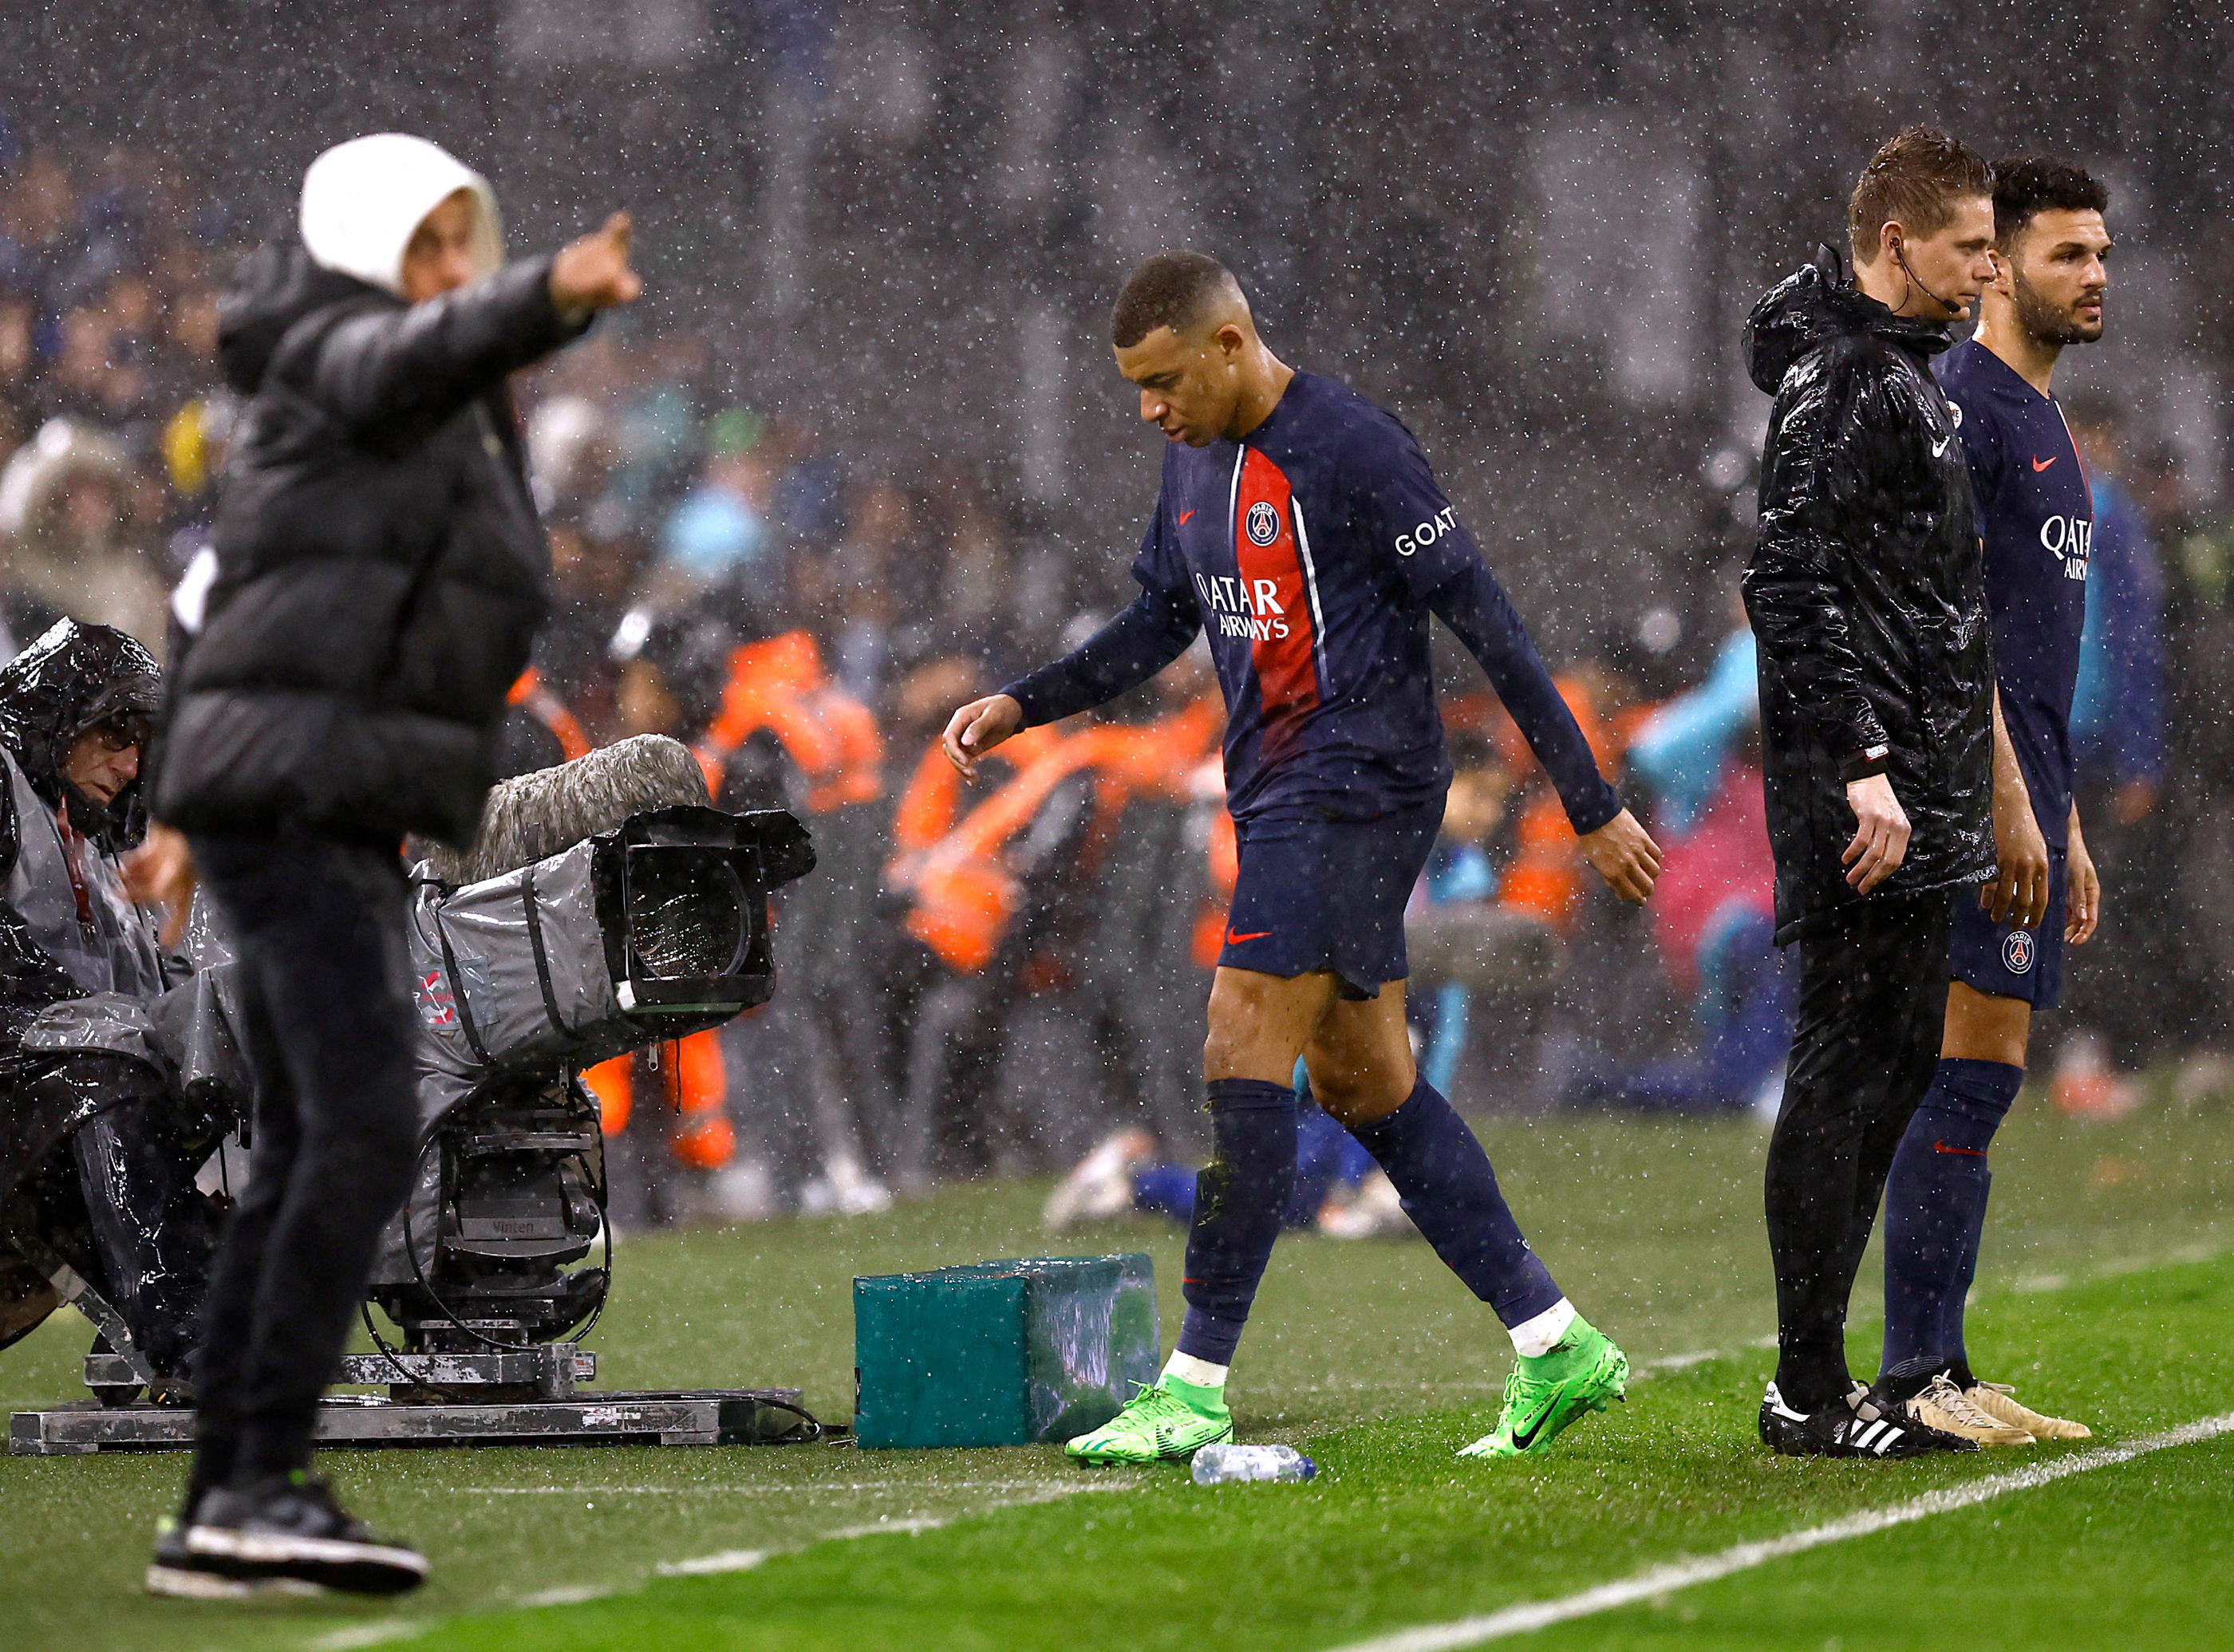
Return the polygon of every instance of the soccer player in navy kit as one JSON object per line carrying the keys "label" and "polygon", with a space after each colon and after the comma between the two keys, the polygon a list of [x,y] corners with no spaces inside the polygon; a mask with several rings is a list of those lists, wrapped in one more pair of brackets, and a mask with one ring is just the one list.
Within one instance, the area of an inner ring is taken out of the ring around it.
{"label": "soccer player in navy kit", "polygon": [[1073,1456],[1114,1463],[1179,1457],[1231,1435],[1226,1372],[1277,1233],[1297,1151],[1293,1068],[1303,1058],[1316,1098],[1375,1155],[1438,1255],[1506,1323],[1519,1354],[1497,1430],[1465,1450],[1486,1457],[1541,1451],[1564,1427],[1622,1394],[1629,1368],[1620,1350],[1577,1314],[1512,1221],[1481,1146],[1448,1101],[1417,1075],[1404,1024],[1402,910],[1434,839],[1450,774],[1428,666],[1428,617],[1440,616],[1476,656],[1556,786],[1586,858],[1623,899],[1642,902],[1659,872],[1659,851],[1608,784],[1520,624],[1402,425],[1336,381],[1286,368],[1260,341],[1239,285],[1219,264],[1196,253],[1149,258],[1130,278],[1112,314],[1117,365],[1140,389],[1140,415],[1166,435],[1161,494],[1133,570],[1141,594],[1075,653],[956,712],[944,735],[946,753],[962,772],[1010,734],[1104,703],[1165,668],[1205,630],[1228,709],[1225,769],[1240,846],[1239,874],[1211,999],[1205,1068],[1216,1148],[1200,1179],[1185,1264],[1186,1321],[1164,1375],[1104,1428],[1069,1442]]}
{"label": "soccer player in navy kit", "polygon": [[2063,945],[2088,940],[2099,921],[2100,888],[2073,799],[2068,724],[2084,622],[2093,510],[2087,475],[2049,382],[2062,349],[2100,339],[2110,240],[2103,222],[2107,191],[2083,171],[2051,161],[2018,158],[1995,165],[1996,280],[1985,291],[1978,336],[1944,356],[1937,374],[1956,409],[1982,530],[2000,711],[1995,809],[2002,875],[1956,911],[1941,1061],[1894,1159],[1885,1193],[1885,1333],[1880,1386],[1926,1425],[1993,1445],[2087,1436],[2085,1426],[2039,1414],[1973,1374],[1963,1342],[1963,1300],[1976,1268],[1989,1183],[1987,1146],[2022,1084],[2031,1016],[2057,1002]]}

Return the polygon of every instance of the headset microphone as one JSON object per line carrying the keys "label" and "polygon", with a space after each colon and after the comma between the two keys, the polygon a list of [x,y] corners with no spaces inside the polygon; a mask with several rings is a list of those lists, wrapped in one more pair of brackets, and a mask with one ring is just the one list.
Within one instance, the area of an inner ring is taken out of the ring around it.
{"label": "headset microphone", "polygon": [[1894,256],[1908,279],[1934,302],[1959,319],[1967,317],[1968,304],[1958,305],[1943,298],[1920,280],[1904,257],[1904,242],[1897,238],[1893,246]]}

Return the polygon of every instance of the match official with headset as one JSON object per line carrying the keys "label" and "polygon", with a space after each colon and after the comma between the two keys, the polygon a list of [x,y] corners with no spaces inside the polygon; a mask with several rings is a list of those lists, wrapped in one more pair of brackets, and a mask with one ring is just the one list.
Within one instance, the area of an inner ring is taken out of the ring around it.
{"label": "match official with headset", "polygon": [[1945,134],[1914,127],[1889,140],[1867,164],[1849,205],[1853,273],[1830,247],[1762,298],[1747,323],[1752,381],[1774,396],[1763,458],[1758,540],[1742,588],[1759,650],[1766,803],[1776,869],[1776,941],[1800,948],[1800,995],[1782,1106],[1767,1156],[1765,1196],[1779,1310],[1779,1362],[1759,1414],[1762,1441],[1780,1453],[1882,1459],[1976,1446],[1911,1420],[1897,1400],[1853,1381],[1844,1355],[1846,1305],[1893,1157],[1938,1061],[1954,901],[1996,869],[1990,813],[1994,678],[1982,555],[1956,415],[1928,367],[1993,278],[1992,173],[1982,159]]}
{"label": "match official with headset", "polygon": [[309,1471],[316,1402],[335,1374],[382,1226],[403,1198],[418,1144],[399,844],[407,833],[468,843],[492,782],[506,698],[550,605],[548,553],[528,490],[506,378],[579,336],[595,312],[638,296],[624,214],[554,255],[502,264],[497,206],[485,180],[423,139],[389,133],[345,142],[317,159],[303,182],[299,239],[268,245],[243,264],[222,312],[221,355],[228,379],[249,401],[212,539],[173,600],[182,648],[154,753],[154,813],[165,824],[136,870],[137,892],[180,909],[199,875],[238,951],[245,1034],[260,1092],[251,1183],[220,1240],[195,1370],[200,1401],[197,1457],[179,1520],[160,1533],[147,1586],[155,1593],[208,1599],[312,1584],[382,1594],[410,1589],[425,1577],[423,1557],[369,1532]]}

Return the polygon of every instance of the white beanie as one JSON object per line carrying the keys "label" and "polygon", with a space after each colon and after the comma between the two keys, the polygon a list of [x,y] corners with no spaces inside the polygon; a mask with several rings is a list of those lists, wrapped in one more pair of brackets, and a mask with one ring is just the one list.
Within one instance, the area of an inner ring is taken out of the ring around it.
{"label": "white beanie", "polygon": [[330,148],[313,161],[304,176],[299,217],[301,238],[312,259],[323,268],[353,277],[402,298],[402,266],[404,252],[420,225],[441,202],[461,189],[471,192],[477,208],[470,249],[477,280],[494,273],[502,263],[501,225],[493,191],[486,180],[430,141],[406,134],[387,133],[360,137]]}

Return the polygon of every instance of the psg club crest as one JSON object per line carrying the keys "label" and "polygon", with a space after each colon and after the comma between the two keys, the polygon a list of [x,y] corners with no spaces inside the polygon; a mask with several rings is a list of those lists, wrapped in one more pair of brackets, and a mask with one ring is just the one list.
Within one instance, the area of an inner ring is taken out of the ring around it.
{"label": "psg club crest", "polygon": [[1270,545],[1278,535],[1278,519],[1277,512],[1271,503],[1260,500],[1251,505],[1246,513],[1244,525],[1246,532],[1251,543],[1260,547]]}
{"label": "psg club crest", "polygon": [[2037,955],[2037,944],[2033,933],[2019,929],[2009,933],[2004,939],[2002,950],[2005,966],[2012,974],[2022,975],[2028,973],[2033,967]]}

